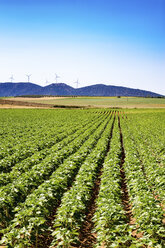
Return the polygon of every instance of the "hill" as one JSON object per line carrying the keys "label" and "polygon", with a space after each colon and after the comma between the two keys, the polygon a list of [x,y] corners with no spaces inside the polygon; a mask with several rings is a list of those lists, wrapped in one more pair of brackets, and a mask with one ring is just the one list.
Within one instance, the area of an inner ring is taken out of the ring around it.
{"label": "hill", "polygon": [[76,90],[76,95],[83,96],[129,96],[146,97],[148,96],[153,97],[158,97],[162,95],[153,92],[130,88],[126,87],[116,86],[110,86],[102,84],[96,84],[98,85],[94,85],[80,88]]}
{"label": "hill", "polygon": [[6,82],[8,83],[0,83],[0,97],[20,96],[25,95],[48,95],[69,96],[73,95],[82,96],[128,96],[149,97],[161,97],[162,95],[153,92],[136,89],[125,87],[115,86],[100,84],[93,85],[76,89],[63,83],[53,84],[43,87],[36,84],[30,83],[21,83],[23,82],[15,83],[10,83]]}
{"label": "hill", "polygon": [[42,93],[42,87],[38,85],[31,83],[10,83],[6,82],[8,83],[0,83],[0,97],[7,96],[5,97],[12,96],[27,95],[27,94],[31,95],[40,94],[41,91]]}

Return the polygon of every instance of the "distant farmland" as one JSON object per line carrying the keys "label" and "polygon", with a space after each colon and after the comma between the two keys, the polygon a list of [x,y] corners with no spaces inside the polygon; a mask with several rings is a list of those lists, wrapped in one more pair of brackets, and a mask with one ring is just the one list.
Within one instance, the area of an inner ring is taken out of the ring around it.
{"label": "distant farmland", "polygon": [[126,108],[165,108],[165,98],[153,98],[133,97],[82,97],[52,97],[32,98],[28,98],[17,97],[13,98],[7,98],[10,100],[22,101],[29,102],[54,105],[75,106],[98,107],[105,108],[113,107]]}

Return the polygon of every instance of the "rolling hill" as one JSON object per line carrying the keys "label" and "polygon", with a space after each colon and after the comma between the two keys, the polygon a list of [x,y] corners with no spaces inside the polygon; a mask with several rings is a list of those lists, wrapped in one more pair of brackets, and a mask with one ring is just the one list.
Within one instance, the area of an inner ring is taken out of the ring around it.
{"label": "rolling hill", "polygon": [[153,92],[125,87],[116,86],[100,84],[93,85],[79,88],[76,89],[68,85],[63,83],[53,84],[43,87],[39,85],[31,83],[25,83],[21,82],[17,83],[11,83],[7,82],[5,83],[0,83],[0,97],[20,96],[25,95],[48,95],[69,96],[74,96],[72,95],[81,96],[127,96],[148,97],[161,97],[162,95]]}

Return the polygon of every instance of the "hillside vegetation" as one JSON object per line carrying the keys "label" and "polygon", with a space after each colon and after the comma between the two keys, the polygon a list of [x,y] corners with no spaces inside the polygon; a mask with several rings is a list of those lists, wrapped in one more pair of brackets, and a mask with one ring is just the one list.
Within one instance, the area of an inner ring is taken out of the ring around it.
{"label": "hillside vegetation", "polygon": [[148,97],[161,97],[161,94],[153,93],[155,92],[146,91],[138,89],[134,89],[126,87],[114,86],[110,85],[98,84],[85,87],[77,88],[76,89],[68,85],[63,83],[53,84],[43,87],[35,84],[29,83],[0,83],[0,97],[16,96],[25,95],[45,95],[66,96],[127,96]]}

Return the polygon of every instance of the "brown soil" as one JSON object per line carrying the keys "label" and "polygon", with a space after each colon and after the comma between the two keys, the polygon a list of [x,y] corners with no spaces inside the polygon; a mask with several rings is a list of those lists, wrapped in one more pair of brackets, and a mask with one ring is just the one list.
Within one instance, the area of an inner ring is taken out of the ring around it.
{"label": "brown soil", "polygon": [[[51,235],[51,231],[48,230],[42,234],[39,235],[38,240],[38,247],[42,248],[46,248],[50,247],[50,245],[53,239],[53,236]],[[54,215],[55,217],[57,210],[57,209],[59,206],[61,202],[61,200],[58,204],[58,207],[56,207],[51,215],[50,217],[49,215],[47,222],[46,221],[47,228],[53,228]],[[34,247],[36,246],[32,247],[32,248],[36,248]]]}
{"label": "brown soil", "polygon": [[98,178],[96,179],[94,188],[92,192],[93,192],[89,204],[87,211],[87,213],[84,222],[80,231],[80,234],[79,239],[81,244],[77,247],[82,248],[92,248],[94,243],[96,243],[96,233],[92,233],[92,229],[94,228],[94,224],[92,220],[93,217],[96,210],[96,200],[98,196],[100,187],[101,177],[102,172],[100,170]]}
{"label": "brown soil", "polygon": [[14,100],[16,99],[12,100],[0,99],[0,108],[44,108],[48,109],[53,108],[59,109],[58,108],[62,109],[61,108],[69,109],[82,108],[87,108],[86,106],[70,105],[58,105],[42,103],[31,102],[29,101],[30,102],[23,100],[25,101],[18,100]]}
{"label": "brown soil", "polygon": [[69,98],[69,96],[67,97],[62,97],[58,96],[60,97],[11,97],[10,100],[16,101],[14,100],[21,101],[30,101],[33,100],[31,101],[40,100],[51,100],[62,99]]}
{"label": "brown soil", "polygon": [[123,206],[128,220],[128,222],[130,225],[135,224],[135,219],[133,219],[133,218],[129,197],[127,186],[125,173],[124,168],[125,157],[125,153],[123,143],[123,138],[120,123],[120,117],[118,117],[118,123],[120,132],[120,136],[121,148],[122,149],[121,154],[120,170],[121,182],[122,199]]}
{"label": "brown soil", "polygon": [[5,104],[7,105],[1,105],[0,103],[0,109],[37,109],[35,108],[40,109],[49,109],[44,107],[39,107],[25,106],[10,105]]}
{"label": "brown soil", "polygon": [[2,109],[3,107],[6,108],[6,106],[13,107],[15,108],[17,106],[22,108],[23,107],[28,107],[32,108],[30,107],[39,108],[52,108],[53,106],[54,105],[46,104],[37,103],[29,102],[22,101],[12,100],[0,99],[0,104]]}

